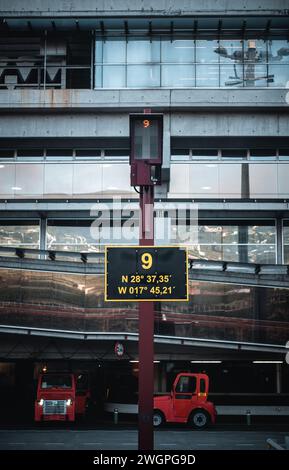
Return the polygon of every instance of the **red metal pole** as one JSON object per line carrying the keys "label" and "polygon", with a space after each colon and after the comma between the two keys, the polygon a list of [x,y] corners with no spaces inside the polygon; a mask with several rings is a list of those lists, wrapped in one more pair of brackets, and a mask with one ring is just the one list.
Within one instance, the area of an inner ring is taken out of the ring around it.
{"label": "red metal pole", "polygon": [[[139,446],[139,450],[145,451],[154,449],[153,427],[153,404],[154,382],[154,346],[153,342],[154,338],[154,302],[139,302],[139,380],[138,384],[139,398],[139,412],[138,416],[139,422],[139,432],[138,436]],[[154,186],[142,186],[140,189],[140,245],[145,246],[154,245],[154,220],[153,216],[154,198]]]}

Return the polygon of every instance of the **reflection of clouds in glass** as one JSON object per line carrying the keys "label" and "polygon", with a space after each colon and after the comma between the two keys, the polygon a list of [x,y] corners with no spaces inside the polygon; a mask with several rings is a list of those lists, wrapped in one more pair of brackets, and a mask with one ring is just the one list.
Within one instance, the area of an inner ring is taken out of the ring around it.
{"label": "reflection of clouds in glass", "polygon": [[[286,65],[289,61],[289,43],[285,40],[275,40],[265,41],[261,39],[220,39],[196,39],[171,39],[156,37],[152,38],[131,38],[125,39],[107,39],[103,42],[104,54],[99,50],[99,40],[96,57],[96,86],[105,88],[142,87],[242,87],[266,87],[270,86],[283,87],[289,79],[286,68],[269,69],[274,65]],[[228,68],[223,68],[226,64]]]}

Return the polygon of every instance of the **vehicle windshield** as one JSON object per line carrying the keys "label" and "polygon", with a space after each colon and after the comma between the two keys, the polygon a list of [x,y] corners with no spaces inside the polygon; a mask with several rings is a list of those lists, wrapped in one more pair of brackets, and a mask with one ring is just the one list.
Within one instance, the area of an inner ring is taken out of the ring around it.
{"label": "vehicle windshield", "polygon": [[42,377],[41,386],[42,389],[57,388],[72,388],[72,380],[71,376],[67,374],[68,375],[46,375]]}

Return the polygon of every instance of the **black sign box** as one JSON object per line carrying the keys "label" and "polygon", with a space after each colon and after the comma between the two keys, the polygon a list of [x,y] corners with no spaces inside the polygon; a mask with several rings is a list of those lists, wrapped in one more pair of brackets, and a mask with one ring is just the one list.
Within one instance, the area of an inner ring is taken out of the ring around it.
{"label": "black sign box", "polygon": [[105,301],[188,301],[188,258],[187,249],[183,247],[161,246],[163,247],[143,246],[125,246],[119,247],[107,246],[105,253]]}

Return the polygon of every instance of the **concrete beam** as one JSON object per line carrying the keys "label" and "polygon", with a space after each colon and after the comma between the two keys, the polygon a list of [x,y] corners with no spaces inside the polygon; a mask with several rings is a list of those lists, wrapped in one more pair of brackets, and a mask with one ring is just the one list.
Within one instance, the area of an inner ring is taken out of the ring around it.
{"label": "concrete beam", "polygon": [[[27,334],[28,330],[16,330],[13,334],[13,328],[10,331],[0,332],[0,360],[23,360],[32,358],[35,360],[64,359],[71,356],[75,360],[87,359],[95,362],[98,357],[100,361],[117,360],[114,351],[114,344],[116,340],[124,342],[126,354],[124,360],[128,360],[132,357],[137,357],[138,338],[132,334],[126,335],[121,333],[117,333],[105,335],[100,333],[98,340],[86,341],[83,337],[63,338],[31,335]],[[210,360],[235,361],[252,361],[257,357],[262,360],[283,360],[284,356],[284,351],[273,351],[267,352],[259,351],[257,355],[255,350],[251,351],[244,351],[241,349],[230,349],[225,346],[224,348],[218,347],[214,348],[212,344],[206,347],[204,343],[193,345],[174,344],[173,350],[170,346],[170,343],[155,342],[155,358],[162,361],[191,360],[192,356],[196,360]]]}
{"label": "concrete beam", "polygon": [[264,89],[158,89],[131,89],[109,90],[55,89],[41,90],[23,89],[0,90],[0,110],[38,110],[84,111],[98,111],[103,112],[108,109],[120,111],[125,110],[142,111],[144,107],[160,110],[173,109],[199,110],[205,107],[213,109],[260,109],[288,109],[286,98],[287,89],[272,88]]}
{"label": "concrete beam", "polygon": [[[190,357],[198,358],[192,352],[194,348],[199,349],[204,351],[209,350],[215,351],[215,355],[219,353],[219,357],[223,355],[225,350],[229,357],[235,353],[237,358],[240,358],[242,353],[246,353],[248,358],[254,352],[252,359],[255,359],[257,352],[259,358],[265,354],[269,353],[271,358],[274,353],[283,359],[286,349],[284,346],[274,344],[250,343],[246,343],[222,340],[215,340],[196,338],[185,338],[173,336],[166,336],[154,334],[155,349],[162,350],[168,360],[174,360],[175,356],[174,350],[178,350],[181,353],[190,348]],[[71,350],[70,341],[79,341],[92,344],[90,352],[102,342],[115,341],[125,341],[126,345],[138,343],[138,334],[127,332],[78,332],[47,329],[25,328],[6,325],[0,325],[0,360],[5,349],[3,339],[7,338],[8,345],[10,334],[14,339],[13,343],[15,344],[15,338],[22,336],[28,338],[28,345],[40,338],[43,346],[44,338],[52,338],[60,342],[66,340],[67,347]],[[16,352],[11,346],[4,359],[13,357]],[[54,356],[59,354],[59,350],[54,348]],[[45,353],[45,348],[41,347],[41,354]],[[109,359],[109,353],[106,353],[105,358]],[[21,359],[25,358],[22,350],[22,354]],[[77,359],[77,353],[72,356]],[[33,357],[34,359],[38,356],[34,353]],[[63,346],[61,351],[64,352]],[[20,346],[22,346],[19,340]]]}
{"label": "concrete beam", "polygon": [[[90,113],[86,112],[81,114],[72,111],[68,113],[32,113],[26,114],[20,113],[0,113],[0,133],[2,138],[35,138],[64,137],[129,137],[129,123],[128,114],[123,112]],[[289,107],[288,113],[268,112],[254,112],[253,110],[242,113],[236,111],[210,112],[204,110],[197,113],[176,112],[170,114],[170,137],[189,137],[214,136],[235,137],[241,136],[248,137],[258,137],[262,136],[283,137],[289,136]]]}
{"label": "concrete beam", "polygon": [[79,16],[101,16],[118,17],[123,15],[128,16],[164,16],[205,15],[216,16],[223,12],[228,15],[233,14],[238,16],[259,15],[284,15],[289,8],[288,0],[242,0],[238,1],[218,0],[218,3],[214,0],[180,0],[177,2],[174,0],[103,0],[83,0],[80,2],[76,0],[65,1],[63,0],[31,0],[27,3],[22,0],[1,0],[1,4],[0,11],[1,15],[22,17],[29,16],[31,17],[36,16],[73,16],[76,14]]}

